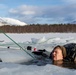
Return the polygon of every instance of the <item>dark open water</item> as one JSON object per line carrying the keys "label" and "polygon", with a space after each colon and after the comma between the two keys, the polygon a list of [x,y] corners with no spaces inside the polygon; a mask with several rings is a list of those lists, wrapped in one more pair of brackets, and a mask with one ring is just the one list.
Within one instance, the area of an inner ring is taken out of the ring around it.
{"label": "dark open water", "polygon": [[51,59],[40,59],[38,60],[34,60],[24,63],[21,64],[26,65],[31,65],[44,66],[48,64],[50,64],[61,67],[65,68],[72,69],[76,70],[76,62],[66,62],[60,63],[58,62],[52,63]]}

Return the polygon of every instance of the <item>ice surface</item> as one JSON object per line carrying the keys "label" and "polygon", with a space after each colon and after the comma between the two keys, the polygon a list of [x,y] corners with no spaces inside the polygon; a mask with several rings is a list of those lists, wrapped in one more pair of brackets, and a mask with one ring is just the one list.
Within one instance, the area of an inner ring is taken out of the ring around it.
{"label": "ice surface", "polygon": [[[27,61],[32,59],[31,58],[29,55],[28,55],[16,45],[10,40],[5,36],[2,34],[0,34],[0,39],[1,41],[4,40],[4,42],[0,42],[0,58],[5,62],[0,62],[0,75],[76,75],[76,70],[74,69],[69,69],[56,66],[51,64],[47,64],[44,66],[31,65],[27,65],[17,64],[18,63],[23,61],[23,62],[27,60]],[[76,44],[76,33],[67,33],[69,34],[65,33],[42,33],[34,34],[36,33],[17,34],[9,34],[11,33],[7,34],[9,36],[20,45],[24,48],[26,49],[27,46],[30,45],[34,47],[37,47],[39,50],[39,48],[41,49],[45,48],[46,50],[51,51],[54,46],[58,44],[62,45],[66,43],[75,42]],[[37,43],[33,43],[32,42],[31,38],[37,39],[40,40],[39,44],[38,42],[37,44],[38,41],[34,41],[36,40],[33,41]],[[45,37],[46,39],[47,40],[43,40],[41,41],[41,37],[42,38]],[[10,46],[9,50],[8,47],[8,46]]]}
{"label": "ice surface", "polygon": [[27,66],[29,65],[21,65],[17,64],[5,63],[0,63],[0,75],[76,75],[76,70],[72,70],[64,68],[63,68],[56,66],[47,64],[46,66],[42,66],[32,65]]}

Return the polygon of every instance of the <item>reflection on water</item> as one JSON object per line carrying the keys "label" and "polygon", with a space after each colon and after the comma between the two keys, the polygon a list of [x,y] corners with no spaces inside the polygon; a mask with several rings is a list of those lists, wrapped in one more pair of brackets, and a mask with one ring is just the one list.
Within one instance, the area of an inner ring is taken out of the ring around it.
{"label": "reflection on water", "polygon": [[70,62],[66,61],[66,62],[61,61],[60,61],[53,62],[54,65],[59,66],[64,68],[75,69],[76,69],[76,62]]}
{"label": "reflection on water", "polygon": [[33,60],[22,64],[27,65],[31,65],[44,66],[48,64],[52,64],[57,66],[70,69],[74,69],[75,71],[76,67],[76,62],[66,62],[60,61],[52,62],[51,59],[42,59],[44,60],[38,59],[40,60]]}

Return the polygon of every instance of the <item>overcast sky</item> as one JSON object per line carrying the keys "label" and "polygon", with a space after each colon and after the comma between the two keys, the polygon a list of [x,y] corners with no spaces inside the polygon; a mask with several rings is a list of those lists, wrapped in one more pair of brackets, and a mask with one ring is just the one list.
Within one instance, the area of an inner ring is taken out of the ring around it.
{"label": "overcast sky", "polygon": [[68,23],[74,21],[76,21],[76,0],[0,0],[0,17],[7,17],[17,19],[21,21],[25,22],[29,24],[36,23],[45,24],[45,23],[49,24],[58,23]]}

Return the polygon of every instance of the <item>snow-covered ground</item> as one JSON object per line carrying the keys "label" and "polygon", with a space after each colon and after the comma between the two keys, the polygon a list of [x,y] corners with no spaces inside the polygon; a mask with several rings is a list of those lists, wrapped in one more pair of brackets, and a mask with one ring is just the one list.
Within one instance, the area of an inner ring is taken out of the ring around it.
{"label": "snow-covered ground", "polygon": [[[31,65],[22,65],[17,63],[19,63],[28,61],[32,59],[28,54],[21,49],[15,44],[7,37],[3,34],[0,34],[0,57],[3,61],[4,62],[0,62],[0,75],[36,75],[34,74],[39,75],[76,75],[76,71],[75,69],[71,69],[63,68],[50,64],[48,64],[44,66]],[[36,33],[17,34],[13,34],[13,33],[11,34],[6,34],[10,37],[16,42],[20,45],[20,47],[24,48],[26,51],[26,47],[29,45],[33,46],[31,47],[36,47],[38,49],[40,48],[41,49],[45,48],[47,51],[51,51],[54,46],[58,44],[62,45],[66,43],[75,42],[76,44],[76,33],[40,33],[34,34]],[[6,48],[9,46],[11,48]]]}
{"label": "snow-covered ground", "polygon": [[19,25],[22,26],[27,25],[27,24],[16,19],[10,18],[0,17],[0,26],[7,25],[12,25],[10,26],[14,25],[18,25],[17,26]]}

